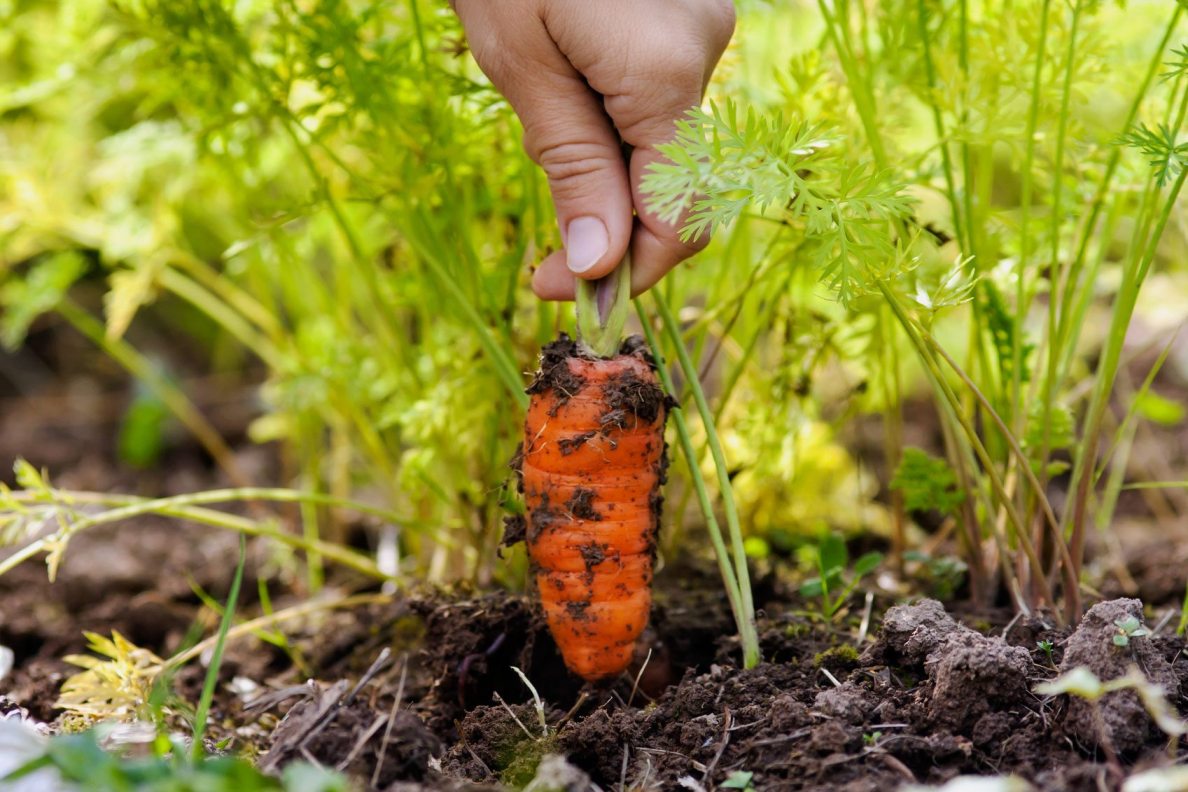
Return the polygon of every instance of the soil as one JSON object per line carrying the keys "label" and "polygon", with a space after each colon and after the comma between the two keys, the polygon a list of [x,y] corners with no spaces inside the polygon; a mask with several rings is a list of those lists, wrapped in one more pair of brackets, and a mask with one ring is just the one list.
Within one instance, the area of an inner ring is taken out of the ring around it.
{"label": "soil", "polygon": [[[765,600],[761,629],[765,663],[750,670],[738,669],[727,604],[707,589],[687,598],[688,571],[672,568],[660,573],[652,626],[644,641],[653,653],[636,684],[640,664],[609,684],[591,685],[567,674],[534,603],[514,594],[419,593],[302,624],[290,636],[293,653],[303,657],[307,674],[276,648],[249,639],[232,645],[215,707],[211,741],[228,740],[232,750],[262,751],[261,765],[274,770],[297,758],[314,759],[353,775],[365,789],[495,789],[520,787],[535,775],[544,756],[552,771],[604,789],[714,789],[737,771],[751,771],[754,790],[884,790],[909,782],[939,783],[961,774],[1018,774],[1045,790],[1117,789],[1130,770],[1188,758],[1184,744],[1172,749],[1131,692],[1103,700],[1100,720],[1075,699],[1039,697],[1033,687],[1074,664],[1086,664],[1105,679],[1122,674],[1134,661],[1169,691],[1168,701],[1186,711],[1188,660],[1183,640],[1163,633],[1134,639],[1126,649],[1112,643],[1117,617],[1142,613],[1134,599],[1095,605],[1076,631],[1055,629],[1042,619],[1018,620],[981,632],[957,622],[933,599],[887,609],[878,635],[854,653],[852,629],[805,618],[806,602]],[[58,658],[81,647],[81,628],[119,629],[140,645],[162,653],[176,647],[198,608],[179,587],[163,586],[164,575],[143,578],[151,594],[108,593],[90,607],[68,608],[79,592],[69,584],[50,587],[28,574],[16,589],[6,576],[0,642],[18,652],[15,674],[0,684],[0,711],[22,706],[38,719],[51,720],[58,685],[69,670]],[[179,675],[178,689],[195,698],[203,671],[195,666]],[[512,667],[522,669],[543,700],[546,736],[529,692]],[[1109,724],[1115,763],[1101,747],[1101,723]],[[14,612],[36,612],[32,602],[54,619],[16,618]],[[1051,656],[1036,645],[1051,640]]]}
{"label": "soil", "polygon": [[[863,591],[834,623],[800,598],[778,574],[755,576],[764,662],[756,668],[740,669],[730,612],[713,569],[704,559],[671,558],[657,571],[650,623],[633,666],[623,676],[589,685],[567,672],[533,598],[509,592],[411,591],[347,611],[326,611],[286,626],[286,648],[251,638],[232,643],[222,669],[208,736],[211,746],[255,756],[270,771],[301,757],[338,768],[354,777],[362,790],[500,790],[521,787],[535,777],[538,789],[720,789],[737,772],[750,773],[753,790],[897,790],[903,783],[939,784],[962,774],[1022,776],[1041,790],[1117,790],[1131,773],[1188,759],[1188,743],[1170,742],[1149,718],[1149,707],[1132,691],[1109,693],[1096,708],[1066,696],[1046,697],[1035,686],[1077,665],[1112,680],[1136,667],[1162,687],[1169,705],[1188,715],[1188,655],[1173,623],[1158,618],[1183,596],[1183,556],[1166,548],[1157,561],[1132,566],[1144,602],[1121,597],[1094,604],[1078,626],[1059,629],[1042,614],[1020,619],[1008,611],[964,612],[959,602],[897,600],[872,588],[870,630],[861,629]],[[54,721],[61,680],[74,671],[62,658],[85,650],[84,630],[119,631],[136,644],[166,657],[185,643],[196,622],[211,632],[210,612],[204,611],[197,590],[217,599],[226,596],[237,550],[235,538],[223,532],[148,518],[77,534],[68,549],[58,580],[51,586],[40,563],[31,562],[0,578],[0,644],[15,651],[15,669],[0,682],[0,715],[19,710],[40,721]],[[55,436],[54,459],[67,459],[62,437],[75,437],[60,483],[96,490],[134,490],[141,475],[116,465],[103,433]],[[157,493],[188,491],[221,484],[210,462],[183,444],[168,450],[170,477],[151,483]],[[257,573],[269,579],[275,608],[308,600],[297,581],[274,581],[270,549],[256,544],[241,602],[245,613],[254,614]],[[182,698],[195,701],[205,669],[199,663],[183,669],[173,681]],[[1117,646],[1118,621],[1138,617],[1150,632]],[[276,476],[276,462],[255,450],[242,452],[265,480]],[[22,413],[20,443],[38,434],[37,421]],[[10,427],[0,427],[0,453],[32,455],[2,443]],[[517,668],[540,695],[539,712]],[[570,509],[597,508],[585,498]]]}

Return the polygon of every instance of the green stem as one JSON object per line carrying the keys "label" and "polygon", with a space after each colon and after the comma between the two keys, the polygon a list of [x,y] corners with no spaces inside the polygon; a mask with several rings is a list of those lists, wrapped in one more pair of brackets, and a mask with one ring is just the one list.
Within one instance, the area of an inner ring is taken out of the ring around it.
{"label": "green stem", "polygon": [[1020,251],[1016,275],[1015,312],[1013,324],[1012,409],[1017,434],[1024,424],[1022,401],[1023,347],[1024,318],[1030,305],[1026,289],[1028,260],[1030,255],[1030,220],[1035,139],[1039,110],[1042,72],[1044,64],[1049,14],[1051,0],[1043,0],[1036,59],[1032,83],[1029,109],[1025,135],[1025,152],[1021,188]]}
{"label": "green stem", "polygon": [[[1081,435],[1083,439],[1076,452],[1072,479],[1073,507],[1065,512],[1066,524],[1071,527],[1070,548],[1075,563],[1080,567],[1083,557],[1089,502],[1093,487],[1096,454],[1102,423],[1117,374],[1122,349],[1141,285],[1156,255],[1159,243],[1188,174],[1188,169],[1183,169],[1175,181],[1142,257],[1133,271],[1124,274],[1122,285],[1116,298],[1105,348],[1096,372],[1093,392]],[[1188,104],[1188,92],[1184,100]]]}
{"label": "green stem", "polygon": [[947,193],[955,234],[962,251],[968,255],[970,249],[969,240],[965,233],[945,128],[940,108],[935,99],[937,88],[937,80],[932,55],[931,38],[927,28],[926,10],[924,0],[917,0],[917,18],[919,34],[923,47],[925,69],[929,91],[928,98],[942,161]]}
{"label": "green stem", "polygon": [[245,486],[251,482],[236,463],[234,454],[217,430],[210,424],[184,392],[175,386],[132,346],[123,340],[108,337],[102,323],[68,299],[63,299],[55,308],[72,326],[151,390],[192,434],[234,483]]}
{"label": "green stem", "polygon": [[575,305],[578,340],[583,344],[597,357],[607,359],[615,356],[619,348],[630,304],[631,274],[631,262],[629,253],[610,274],[598,280],[576,279]]}
{"label": "green stem", "polygon": [[[349,596],[327,602],[323,601],[313,600],[244,622],[229,629],[224,637],[226,641],[234,640],[244,636],[255,634],[261,630],[294,619],[329,610],[344,609],[360,606],[392,603],[393,597],[389,594],[366,593]],[[163,668],[167,670],[178,668],[198,658],[218,641],[218,636],[213,636],[165,660]]]}
{"label": "green stem", "polygon": [[[1070,307],[1067,303],[1077,291],[1076,286],[1080,279],[1090,242],[1095,238],[1110,239],[1109,233],[1100,237],[1094,233],[1096,226],[1122,155],[1123,147],[1113,145],[1104,173],[1095,193],[1087,216],[1082,226],[1081,236],[1076,255],[1066,274],[1067,280],[1061,291],[1063,298],[1060,314],[1060,322],[1053,348],[1060,350],[1075,348],[1079,335],[1080,322],[1076,320],[1084,314],[1078,310],[1070,312]],[[1165,50],[1177,26],[1184,7],[1177,4],[1161,39],[1152,56],[1143,79],[1132,101],[1119,134],[1129,131],[1137,117],[1143,99],[1162,63]],[[1057,382],[1067,377],[1068,361],[1072,354],[1068,351]],[[1092,284],[1095,278],[1091,272],[1085,283]],[[1108,244],[1101,241],[1098,248],[1104,249]],[[1085,288],[1084,292],[1092,293],[1092,288]]]}
{"label": "green stem", "polygon": [[[236,531],[251,536],[265,537],[306,552],[317,554],[372,578],[387,581],[391,577],[379,569],[371,559],[346,547],[289,533],[273,525],[215,510],[196,507],[201,504],[265,500],[285,502],[309,502],[354,509],[363,513],[375,515],[399,525],[419,525],[419,521],[405,520],[385,510],[328,496],[284,490],[260,488],[245,488],[232,490],[220,490],[156,499],[150,499],[60,490],[52,490],[63,503],[95,504],[115,507],[101,513],[80,518],[51,535],[41,538],[0,562],[0,576],[41,552],[87,528],[151,514],[195,522]],[[17,491],[6,496],[26,506],[44,502],[44,493]]]}
{"label": "green stem", "polygon": [[1047,482],[1047,462],[1051,447],[1051,414],[1056,395],[1056,382],[1059,359],[1058,336],[1060,319],[1058,308],[1063,301],[1061,290],[1065,281],[1065,270],[1060,261],[1060,235],[1063,188],[1063,162],[1076,49],[1076,44],[1082,5],[1078,0],[1074,4],[1062,89],[1061,111],[1059,116],[1053,177],[1051,220],[1051,258],[1049,264],[1049,287],[1046,338],[1047,343],[1046,370],[1041,400],[1042,410],[1042,437],[1039,457],[1041,481]]}
{"label": "green stem", "polygon": [[837,52],[858,113],[877,166],[881,171],[889,168],[889,161],[876,120],[876,111],[874,97],[869,85],[864,78],[865,72],[859,66],[853,53],[846,44],[848,33],[844,37],[839,31],[849,30],[840,26],[849,24],[846,20],[836,18],[830,10],[826,0],[818,0],[818,6],[821,14],[825,21],[827,33]]}
{"label": "green stem", "polygon": [[[432,242],[433,235],[422,211],[416,215],[418,233],[409,234],[408,239],[420,255],[434,281],[455,304],[472,329],[490,360],[495,372],[522,411],[527,409],[529,398],[524,391],[523,378],[509,355],[455,280],[446,271]],[[428,238],[422,238],[423,232]]]}
{"label": "green stem", "polygon": [[[891,307],[917,352],[933,385],[948,404],[964,435],[970,444],[989,481],[995,496],[1015,531],[1016,538],[1033,569],[1038,570],[1038,583],[1041,594],[1047,602],[1054,603],[1051,589],[1042,573],[1043,567],[1012,499],[1006,489],[994,461],[987,451],[972,423],[962,410],[961,402],[946,380],[934,353],[936,347],[931,347],[918,327],[885,283],[878,281],[878,286]],[[970,384],[967,377],[964,382]],[[983,398],[978,400],[985,403]]]}
{"label": "green stem", "polygon": [[[742,644],[744,657],[759,657],[759,648],[753,612],[745,610],[737,578],[731,563],[730,554],[722,538],[721,528],[716,517],[706,483],[699,466],[690,431],[683,411],[678,408],[672,412],[683,454],[687,464],[693,489],[696,493],[706,524],[715,555]],[[657,372],[666,391],[670,393],[674,392],[674,384],[663,361],[662,352],[648,318],[637,299],[635,304],[645,336],[657,361]]]}
{"label": "green stem", "polygon": [[232,625],[246,566],[246,537],[241,533],[239,545],[239,558],[216,638],[210,663],[207,670],[202,691],[195,715],[194,724],[192,752],[195,758],[200,758],[205,754],[203,742],[207,720],[217,685],[228,633]]}
{"label": "green stem", "polygon": [[[700,415],[715,465],[731,547],[742,606],[750,631],[754,631],[754,608],[742,532],[728,467],[708,402],[698,379],[698,372],[687,351],[677,323],[667,303],[657,292],[653,292],[654,300],[666,332],[675,349],[682,372],[690,388]],[[758,664],[760,657],[757,637],[750,646],[744,639],[744,667],[751,668]],[[691,457],[691,464],[696,465],[696,457]]]}

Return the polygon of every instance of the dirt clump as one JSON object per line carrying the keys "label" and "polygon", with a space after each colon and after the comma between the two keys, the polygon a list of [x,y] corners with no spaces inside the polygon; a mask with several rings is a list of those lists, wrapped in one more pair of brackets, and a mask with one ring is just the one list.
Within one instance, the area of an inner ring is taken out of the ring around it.
{"label": "dirt clump", "polygon": [[814,709],[833,718],[838,718],[852,724],[862,724],[873,712],[879,703],[871,691],[851,682],[846,682],[840,686],[827,689],[817,694],[814,703]]}
{"label": "dirt clump", "polygon": [[895,606],[887,611],[880,639],[867,653],[866,661],[895,661],[923,667],[932,688],[923,690],[923,703],[931,720],[964,734],[969,732],[983,715],[999,707],[1009,706],[1026,698],[1028,673],[1031,667],[1031,657],[1026,649],[1011,646],[1001,639],[988,637],[955,621],[938,601],[927,599],[913,605]]}
{"label": "dirt clump", "polygon": [[946,611],[941,603],[933,599],[925,599],[911,605],[894,606],[886,612],[877,642],[868,648],[863,658],[863,664],[878,664],[895,665],[900,663],[918,666],[923,665],[928,656],[955,633],[967,629],[955,621]]}
{"label": "dirt clump", "polygon": [[967,628],[950,636],[947,642],[928,658],[925,665],[934,684],[929,711],[937,722],[964,731],[973,726],[977,719],[997,706],[1010,706],[1026,698],[1028,672],[1031,665],[1030,654],[1023,648],[1009,646],[1000,639],[987,637]]}
{"label": "dirt clump", "polygon": [[[1150,681],[1160,686],[1173,702],[1179,689],[1177,675],[1154,641],[1145,636],[1130,637],[1124,646],[1116,645],[1114,637],[1121,634],[1120,624],[1142,624],[1142,602],[1136,599],[1116,599],[1097,604],[1086,613],[1076,631],[1069,637],[1060,669],[1063,674],[1081,666],[1086,667],[1104,682],[1123,676],[1136,665]],[[1070,695],[1064,723],[1069,732],[1086,745],[1101,745],[1108,740],[1116,750],[1126,753],[1136,751],[1159,732],[1136,692],[1122,689],[1108,694],[1094,704]]]}
{"label": "dirt clump", "polygon": [[568,362],[571,358],[583,357],[579,344],[563,332],[558,339],[545,345],[541,351],[539,369],[526,391],[530,395],[541,394],[552,390],[556,395],[556,406],[560,406],[584,387],[586,381],[571,370]]}

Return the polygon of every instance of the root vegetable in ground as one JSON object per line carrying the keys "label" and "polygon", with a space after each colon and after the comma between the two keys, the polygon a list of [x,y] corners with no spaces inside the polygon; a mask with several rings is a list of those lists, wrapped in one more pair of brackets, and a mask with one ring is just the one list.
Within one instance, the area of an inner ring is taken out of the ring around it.
{"label": "root vegetable in ground", "polygon": [[639,339],[629,339],[612,359],[601,359],[585,354],[565,335],[544,349],[539,373],[529,389],[532,399],[526,420],[521,472],[528,513],[527,544],[547,622],[570,670],[586,679],[595,680],[616,676],[630,664],[636,641],[646,625],[651,602],[651,584],[666,462],[664,430],[669,401],[657,381],[651,361]]}

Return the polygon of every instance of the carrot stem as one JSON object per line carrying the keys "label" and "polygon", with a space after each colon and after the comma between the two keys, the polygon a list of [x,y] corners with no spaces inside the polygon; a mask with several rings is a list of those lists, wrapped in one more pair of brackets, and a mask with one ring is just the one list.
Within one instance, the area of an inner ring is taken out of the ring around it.
{"label": "carrot stem", "polygon": [[575,306],[579,341],[599,358],[609,359],[617,353],[625,324],[630,302],[631,262],[629,253],[616,269],[606,276],[597,280],[577,279]]}
{"label": "carrot stem", "polygon": [[[679,364],[691,390],[704,426],[717,473],[731,547],[729,552],[722,540],[719,527],[698,464],[698,460],[682,411],[673,412],[681,442],[711,537],[739,631],[745,668],[754,668],[761,660],[749,574],[738,515],[728,471],[712,414],[698,378],[698,373],[684,345],[676,322],[666,302],[657,293],[653,292],[662,322],[675,347]],[[671,394],[676,392],[661,359],[660,350],[641,307],[637,302],[637,307],[647,338],[657,357],[657,369],[662,383]]]}

